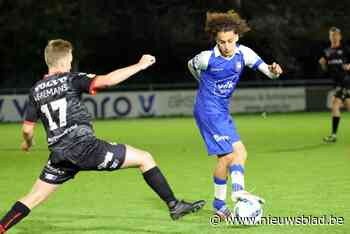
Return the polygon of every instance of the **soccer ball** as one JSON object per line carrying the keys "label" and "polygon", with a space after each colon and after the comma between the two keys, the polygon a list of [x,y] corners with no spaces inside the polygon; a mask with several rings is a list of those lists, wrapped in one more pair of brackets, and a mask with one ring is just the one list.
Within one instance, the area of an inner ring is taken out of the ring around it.
{"label": "soccer ball", "polygon": [[257,224],[261,219],[263,212],[261,205],[258,201],[251,199],[242,199],[244,200],[240,200],[235,204],[234,209],[234,211],[235,221],[240,224],[249,225]]}

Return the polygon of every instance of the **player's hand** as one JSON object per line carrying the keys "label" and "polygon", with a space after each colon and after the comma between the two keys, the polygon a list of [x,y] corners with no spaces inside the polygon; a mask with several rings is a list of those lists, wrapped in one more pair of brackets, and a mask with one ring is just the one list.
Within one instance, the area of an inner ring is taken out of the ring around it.
{"label": "player's hand", "polygon": [[322,66],[325,66],[327,64],[327,60],[323,57],[322,56],[319,60],[319,64]]}
{"label": "player's hand", "polygon": [[279,64],[278,64],[274,62],[270,65],[268,65],[268,68],[272,74],[273,73],[276,76],[278,76],[282,74],[283,72],[283,71]]}
{"label": "player's hand", "polygon": [[33,144],[32,142],[23,141],[21,145],[21,150],[26,151],[24,152],[29,152],[29,151]]}
{"label": "player's hand", "polygon": [[141,67],[142,71],[143,70],[154,64],[156,62],[156,58],[154,56],[150,55],[146,54],[148,55],[143,55],[139,61],[138,63]]}
{"label": "player's hand", "polygon": [[319,64],[320,64],[322,69],[325,71],[327,70],[327,60],[323,57],[322,56],[319,60]]}
{"label": "player's hand", "polygon": [[350,71],[350,64],[344,64],[343,67],[344,70],[349,71]]}

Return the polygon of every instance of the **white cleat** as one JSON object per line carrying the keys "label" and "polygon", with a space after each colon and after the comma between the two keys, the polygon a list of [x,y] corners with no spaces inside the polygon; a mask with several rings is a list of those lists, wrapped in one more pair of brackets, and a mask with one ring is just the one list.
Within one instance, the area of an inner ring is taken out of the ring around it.
{"label": "white cleat", "polygon": [[266,201],[262,198],[258,196],[252,194],[246,191],[242,190],[241,191],[233,192],[232,195],[232,200],[235,202],[242,200],[255,200],[259,202],[260,204],[264,204],[265,202]]}

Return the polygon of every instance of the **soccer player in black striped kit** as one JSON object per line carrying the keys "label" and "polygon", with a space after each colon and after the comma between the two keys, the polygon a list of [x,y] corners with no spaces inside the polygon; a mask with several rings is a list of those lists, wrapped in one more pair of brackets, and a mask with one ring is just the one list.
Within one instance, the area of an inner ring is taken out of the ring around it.
{"label": "soccer player in black striped kit", "polygon": [[337,138],[336,136],[340,119],[341,114],[340,109],[344,104],[349,112],[350,110],[350,79],[349,75],[350,67],[350,49],[342,44],[342,37],[341,30],[336,27],[330,27],[329,33],[330,47],[323,50],[323,56],[319,59],[319,63],[323,71],[327,72],[329,76],[333,79],[335,86],[335,93],[332,102],[332,130],[331,135],[325,137],[324,141],[328,143],[332,143],[336,142]]}
{"label": "soccer player in black striped kit", "polygon": [[162,173],[149,153],[124,144],[112,144],[95,137],[90,115],[81,100],[82,93],[95,94],[96,90],[118,84],[133,75],[147,68],[155,63],[155,57],[148,55],[143,55],[139,62],[133,65],[116,70],[106,75],[95,75],[83,73],[70,73],[72,58],[72,46],[70,42],[60,39],[49,41],[45,49],[45,60],[49,70],[48,74],[34,85],[29,94],[29,102],[22,131],[24,140],[21,146],[22,150],[27,151],[32,147],[35,123],[41,119],[47,134],[47,138],[50,155],[47,164],[42,171],[40,177],[34,185],[30,193],[17,201],[4,217],[0,221],[0,234],[5,232],[29,214],[31,210],[49,197],[60,185],[73,178],[80,171],[112,171],[123,168],[135,167],[140,169],[146,182],[168,206],[171,218],[175,220],[187,214],[198,211],[206,203],[202,200],[191,203],[179,200],[174,196],[173,192]]}

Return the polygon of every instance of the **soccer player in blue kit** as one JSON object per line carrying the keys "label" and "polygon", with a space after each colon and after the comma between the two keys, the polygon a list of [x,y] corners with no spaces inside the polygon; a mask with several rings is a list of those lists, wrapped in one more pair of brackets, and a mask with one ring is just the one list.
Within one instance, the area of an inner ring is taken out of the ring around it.
{"label": "soccer player in blue kit", "polygon": [[212,50],[203,51],[197,55],[188,62],[188,67],[191,73],[199,82],[199,88],[196,96],[194,108],[194,115],[196,123],[205,142],[208,154],[217,156],[217,162],[214,172],[214,196],[213,207],[215,213],[224,219],[232,215],[231,211],[226,205],[227,181],[228,174],[230,174],[232,181],[232,200],[237,201],[241,199],[254,199],[261,203],[264,203],[264,199],[245,191],[244,176],[245,171],[244,167],[247,156],[246,149],[239,136],[229,110],[230,99],[239,80],[244,67],[247,66],[255,70],[257,69],[272,79],[278,78],[282,72],[280,65],[276,63],[268,65],[251,49],[237,43],[240,35],[250,30],[245,20],[241,19],[237,13],[233,12],[221,13],[214,12],[207,13],[206,26],[206,31],[217,44]]}

